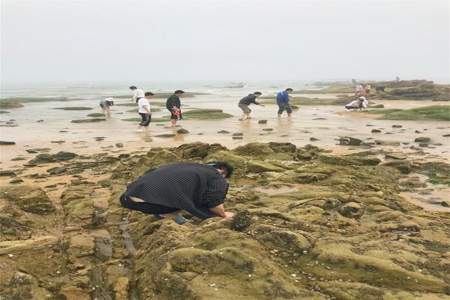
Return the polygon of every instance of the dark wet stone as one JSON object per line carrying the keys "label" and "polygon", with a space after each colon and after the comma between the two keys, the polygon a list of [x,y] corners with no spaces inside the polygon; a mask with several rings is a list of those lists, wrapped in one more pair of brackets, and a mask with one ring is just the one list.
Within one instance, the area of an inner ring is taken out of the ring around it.
{"label": "dark wet stone", "polygon": [[180,134],[187,134],[190,132],[188,130],[181,128],[177,130],[177,133]]}
{"label": "dark wet stone", "polygon": [[419,138],[415,138],[414,142],[419,143],[429,143],[431,142],[431,138],[427,137],[417,137]]}
{"label": "dark wet stone", "polygon": [[263,128],[265,129],[261,129],[264,131],[273,131],[273,128]]}
{"label": "dark wet stone", "polygon": [[27,159],[23,157],[22,157],[16,157],[10,160],[15,161],[22,161]]}
{"label": "dark wet stone", "polygon": [[258,124],[267,124],[268,121],[266,120],[260,120],[259,119]]}
{"label": "dark wet stone", "polygon": [[104,137],[95,137],[94,139],[97,141],[102,141],[106,138]]}
{"label": "dark wet stone", "polygon": [[54,158],[59,161],[65,161],[70,160],[76,157],[77,155],[77,154],[70,152],[60,151],[54,155]]}
{"label": "dark wet stone", "polygon": [[360,146],[362,144],[362,140],[356,138],[350,137],[341,137],[339,140],[339,145],[343,145]]}
{"label": "dark wet stone", "polygon": [[177,135],[170,133],[166,133],[168,134],[160,134],[155,136],[155,137],[164,138],[171,138],[176,136]]}
{"label": "dark wet stone", "polygon": [[34,148],[30,149],[26,149],[26,152],[33,154],[41,152],[46,152],[50,151],[50,148]]}
{"label": "dark wet stone", "polygon": [[57,167],[49,169],[46,171],[51,175],[59,175],[64,173],[68,170],[64,167]]}
{"label": "dark wet stone", "polygon": [[1,170],[0,173],[0,177],[13,177],[17,176],[15,172],[8,170]]}
{"label": "dark wet stone", "polygon": [[51,141],[51,143],[60,144],[62,144],[66,142],[63,140],[57,140],[55,141]]}
{"label": "dark wet stone", "polygon": [[319,141],[319,139],[314,137],[310,137],[310,141]]}
{"label": "dark wet stone", "polygon": [[372,128],[371,133],[381,133],[382,131],[378,129],[373,129]]}
{"label": "dark wet stone", "polygon": [[54,155],[46,154],[38,154],[38,155],[28,163],[31,165],[43,164],[48,163],[54,162],[57,160],[52,156]]}
{"label": "dark wet stone", "polygon": [[123,148],[124,147],[123,143],[117,143],[114,145],[118,148]]}
{"label": "dark wet stone", "polygon": [[90,119],[85,119],[71,120],[71,123],[89,123],[105,121],[107,120],[104,118],[92,118]]}
{"label": "dark wet stone", "polygon": [[0,145],[14,145],[17,144],[13,141],[0,141]]}
{"label": "dark wet stone", "polygon": [[241,136],[242,138],[243,134],[244,133],[233,133],[232,135],[233,137],[237,137]]}
{"label": "dark wet stone", "polygon": [[8,183],[13,184],[17,184],[25,182],[21,179],[19,178],[15,178],[13,179]]}
{"label": "dark wet stone", "polygon": [[229,134],[230,132],[225,130],[221,130],[216,133],[223,134]]}
{"label": "dark wet stone", "polygon": [[392,125],[393,128],[402,128],[402,125],[394,125],[396,124]]}

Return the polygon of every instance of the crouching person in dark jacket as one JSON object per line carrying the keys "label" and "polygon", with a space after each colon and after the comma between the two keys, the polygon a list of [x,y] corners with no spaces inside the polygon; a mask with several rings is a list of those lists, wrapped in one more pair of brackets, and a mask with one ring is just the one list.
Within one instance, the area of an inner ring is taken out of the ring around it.
{"label": "crouching person in dark jacket", "polygon": [[121,196],[120,201],[123,207],[149,214],[152,214],[159,218],[165,218],[171,216],[175,216],[175,221],[180,224],[187,222],[182,216],[177,214],[178,211],[184,210],[199,218],[204,219],[216,216],[224,218],[229,218],[233,217],[233,213],[225,211],[224,204],[228,188],[227,178],[231,176],[233,169],[228,163],[222,162],[217,162],[208,164],[186,163],[177,163],[162,166],[154,170],[148,172],[129,185],[125,193]]}

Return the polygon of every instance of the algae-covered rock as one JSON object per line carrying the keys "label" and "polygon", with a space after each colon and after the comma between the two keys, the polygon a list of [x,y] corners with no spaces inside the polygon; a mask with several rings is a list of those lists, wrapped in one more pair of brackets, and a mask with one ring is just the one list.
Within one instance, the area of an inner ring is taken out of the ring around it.
{"label": "algae-covered rock", "polygon": [[[43,179],[39,173],[28,176],[29,170],[13,169],[26,181],[35,180],[47,190],[46,197],[38,187],[29,190],[22,188],[17,193],[25,199],[40,198],[55,203],[59,213],[36,214],[24,211],[16,200],[11,200],[1,192],[0,197],[0,296],[8,300],[11,294],[18,299],[180,299],[410,299],[444,299],[448,292],[448,254],[450,241],[449,220],[445,212],[429,212],[406,201],[401,194],[402,182],[412,181],[411,176],[405,177],[395,168],[383,164],[408,160],[390,158],[381,165],[378,157],[387,152],[371,150],[348,155],[328,154],[313,145],[297,148],[290,144],[252,144],[234,151],[217,144],[192,143],[175,148],[152,148],[146,153],[128,153],[115,157],[100,155],[60,162],[52,156],[56,168],[65,168],[68,176]],[[119,198],[130,183],[147,172],[165,164],[184,161],[205,163],[218,160],[230,162],[235,168],[224,205],[227,211],[236,213],[233,219],[224,219],[217,217],[201,220],[182,212],[189,221],[180,226],[170,218],[159,219],[122,207]],[[448,181],[448,163],[428,160],[410,162],[410,170],[427,176],[429,183]],[[26,201],[25,207],[43,200]],[[423,183],[423,176],[416,176]],[[446,209],[437,201],[440,209]]]}
{"label": "algae-covered rock", "polygon": [[250,172],[254,173],[265,172],[282,172],[286,169],[279,167],[267,162],[253,160],[249,160],[247,163],[247,171]]}
{"label": "algae-covered rock", "polygon": [[249,143],[249,144],[242,146],[237,147],[237,148],[233,151],[239,155],[250,156],[254,157],[261,156],[266,156],[274,153],[274,152],[271,147],[267,144],[259,143]]}
{"label": "algae-covered rock", "polygon": [[183,158],[197,158],[195,157],[202,159],[207,156],[209,152],[210,146],[209,144],[201,143],[195,143],[191,144],[186,144],[181,146],[176,149],[180,151]]}
{"label": "algae-covered rock", "polygon": [[194,110],[190,110],[183,113],[183,117],[187,118],[188,119],[211,120],[224,119],[232,117],[232,115],[225,113],[220,109],[192,109]]}
{"label": "algae-covered rock", "polygon": [[240,168],[244,167],[245,168],[247,161],[247,159],[241,156],[235,154],[229,151],[219,151],[208,155],[205,159],[206,162],[219,161],[225,161],[229,163],[234,167],[236,168]]}
{"label": "algae-covered rock", "polygon": [[29,162],[30,164],[35,165],[50,163],[60,161],[65,161],[70,160],[76,157],[77,156],[75,153],[63,151],[61,151],[53,155],[45,153],[39,154],[33,159]]}
{"label": "algae-covered rock", "polygon": [[281,230],[275,227],[264,225],[260,225],[255,228],[256,238],[261,241],[266,245],[280,249],[283,251],[292,251],[301,253],[305,250],[310,249],[311,245],[307,238],[300,234],[290,231],[285,230]]}
{"label": "algae-covered rock", "polygon": [[11,204],[17,205],[21,209],[27,212],[38,214],[49,214],[54,212],[55,208],[46,193],[41,189],[37,187],[25,185],[20,185],[18,186],[6,187],[1,189],[0,192],[1,197],[6,199],[11,202]]}
{"label": "algae-covered rock", "polygon": [[274,152],[279,153],[295,153],[296,149],[297,149],[295,145],[291,143],[284,143],[270,142],[268,144],[269,146]]}

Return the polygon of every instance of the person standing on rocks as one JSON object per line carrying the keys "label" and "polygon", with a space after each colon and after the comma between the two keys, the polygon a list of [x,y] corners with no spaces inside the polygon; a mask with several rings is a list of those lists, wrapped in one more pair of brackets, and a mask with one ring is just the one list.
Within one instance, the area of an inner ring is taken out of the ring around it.
{"label": "person standing on rocks", "polygon": [[147,127],[151,121],[151,107],[149,101],[154,95],[154,94],[150,92],[146,92],[144,98],[140,98],[138,101],[138,112],[142,119],[141,123],[138,125],[142,126]]}
{"label": "person standing on rocks", "polygon": [[293,92],[293,88],[288,88],[283,91],[278,92],[276,96],[277,104],[279,108],[278,113],[278,117],[281,117],[283,112],[286,111],[288,115],[288,117],[291,117],[292,111],[292,109],[289,103],[290,99],[289,94]]}
{"label": "person standing on rocks", "polygon": [[260,103],[255,100],[263,94],[260,92],[255,92],[253,93],[248,95],[240,100],[238,105],[241,110],[243,111],[243,115],[242,116],[239,120],[241,121],[249,119],[251,119],[250,114],[251,114],[251,110],[249,107],[250,104],[254,104],[259,105],[264,107],[265,106],[261,103]]}
{"label": "person standing on rocks", "polygon": [[174,217],[177,223],[182,224],[187,221],[177,212],[184,210],[199,218],[204,219],[217,216],[227,219],[233,217],[233,213],[226,211],[224,207],[225,200],[228,189],[227,179],[233,174],[233,169],[227,162],[215,162],[210,164],[186,163],[178,163],[161,166],[159,168],[149,171],[134,182],[130,184],[125,192],[120,198],[121,205],[126,208],[142,212],[148,214],[152,214],[159,218],[167,218]]}
{"label": "person standing on rocks", "polygon": [[104,115],[109,118],[111,116],[111,112],[110,107],[113,106],[114,102],[114,100],[112,97],[108,97],[106,98],[101,100],[99,104],[102,110]]}
{"label": "person standing on rocks", "polygon": [[166,101],[166,108],[170,111],[171,115],[171,123],[172,127],[176,126],[177,121],[182,119],[181,107],[181,103],[180,98],[184,93],[184,91],[180,90],[176,90]]}
{"label": "person standing on rocks", "polygon": [[143,90],[138,88],[135,86],[130,86],[129,89],[134,93],[132,97],[132,101],[133,103],[137,103],[139,99],[145,97],[144,92]]}

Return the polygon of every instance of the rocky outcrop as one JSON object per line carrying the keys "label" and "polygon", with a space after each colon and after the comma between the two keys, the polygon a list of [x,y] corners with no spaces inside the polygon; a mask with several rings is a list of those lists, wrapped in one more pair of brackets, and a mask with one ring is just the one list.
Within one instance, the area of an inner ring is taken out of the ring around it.
{"label": "rocky outcrop", "polygon": [[[412,205],[399,196],[402,167],[391,162],[406,163],[407,159],[394,159],[382,164],[376,153],[367,151],[349,155],[333,156],[314,146],[299,148],[287,143],[250,144],[230,150],[218,145],[195,143],[170,149],[154,148],[145,154],[133,155],[123,154],[117,158],[103,155],[54,161],[55,168],[65,168],[64,172],[53,171],[52,179],[59,183],[50,185],[37,177],[35,186],[26,184],[2,188],[0,195],[0,298],[11,299],[184,299],[431,299],[444,299],[449,294],[448,257],[450,238],[450,219],[446,213],[430,213]],[[207,162],[225,159],[237,170],[231,180],[226,207],[237,214],[231,221],[214,218],[202,221],[185,214],[189,222],[181,226],[169,219],[160,220],[138,212],[131,212],[121,207],[118,200],[128,183],[160,165],[177,161]],[[447,180],[445,165],[435,164],[410,164],[410,172],[418,171],[435,180]]]}

